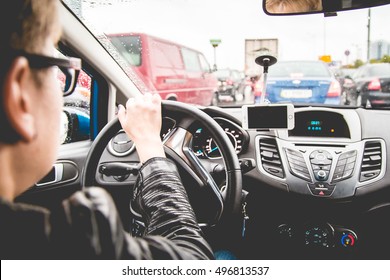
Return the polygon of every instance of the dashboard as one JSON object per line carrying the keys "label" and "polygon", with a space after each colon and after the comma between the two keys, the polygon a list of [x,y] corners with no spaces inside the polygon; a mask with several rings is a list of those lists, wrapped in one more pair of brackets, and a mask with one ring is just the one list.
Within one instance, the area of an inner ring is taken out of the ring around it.
{"label": "dashboard", "polygon": [[[295,111],[295,128],[291,130],[274,130],[268,131],[248,130],[250,140],[247,152],[238,156],[242,158],[255,157],[257,167],[244,175],[244,187],[248,192],[248,211],[251,223],[247,228],[246,245],[243,250],[256,259],[262,258],[261,250],[266,251],[263,257],[271,255],[276,258],[341,258],[362,258],[372,255],[386,255],[390,246],[390,242],[383,238],[376,239],[376,234],[390,234],[388,218],[390,214],[389,193],[389,173],[387,161],[389,155],[388,142],[390,135],[388,129],[374,129],[385,127],[390,115],[387,111],[374,111],[359,109],[313,107],[297,107]],[[231,109],[231,113],[239,118],[240,114],[239,110]]]}
{"label": "dashboard", "polygon": [[[251,159],[255,161],[253,170],[247,170],[244,176],[248,176],[275,188],[284,190],[291,193],[337,200],[350,198],[368,191],[366,187],[380,181],[385,177],[387,165],[387,146],[384,137],[363,137],[362,119],[357,110],[316,107],[295,108],[295,127],[291,130],[246,130],[241,127],[240,119],[236,117],[239,109],[229,114],[223,113],[216,110],[209,113],[225,132],[233,146],[239,158]],[[207,129],[195,124],[192,130],[192,136],[189,145],[191,149],[198,158],[217,164],[221,162],[221,156],[218,146]],[[114,157],[124,157],[132,154],[135,150],[134,144],[121,129],[110,142],[107,148],[110,155]],[[175,129],[176,123],[172,118],[164,117],[160,138],[165,141]]]}
{"label": "dashboard", "polygon": [[[367,251],[375,255],[385,248],[390,248],[390,244],[386,245],[386,238],[371,246],[379,230],[381,236],[390,234],[390,225],[387,221],[390,214],[389,189],[388,182],[390,182],[387,160],[389,153],[386,139],[390,139],[390,133],[387,129],[377,130],[371,124],[377,122],[376,127],[385,127],[390,115],[387,111],[372,111],[360,109],[311,107],[296,107],[295,112],[295,127],[291,130],[246,130],[241,127],[241,112],[239,108],[220,109],[206,108],[205,112],[215,119],[225,132],[233,146],[241,162],[250,161],[251,167],[243,170],[243,189],[247,194],[247,213],[249,218],[240,250],[243,258],[262,258],[261,251],[266,258],[276,254],[274,258],[296,258],[298,254],[303,258],[360,258],[368,256]],[[190,141],[177,141],[187,145],[215,179],[219,187],[223,188],[224,181],[213,173],[223,162],[217,145],[207,129],[195,123],[192,129]],[[122,130],[111,141],[102,157],[106,161],[116,160],[120,157],[132,162],[138,161],[134,145]],[[172,119],[164,118],[161,137],[164,142],[175,132],[176,124]],[[104,182],[97,180],[99,184],[115,184],[115,181],[123,180],[133,183],[136,177],[131,175],[127,178],[103,178]],[[288,256],[289,252],[294,252],[293,256]],[[182,133],[183,139],[188,137]]]}

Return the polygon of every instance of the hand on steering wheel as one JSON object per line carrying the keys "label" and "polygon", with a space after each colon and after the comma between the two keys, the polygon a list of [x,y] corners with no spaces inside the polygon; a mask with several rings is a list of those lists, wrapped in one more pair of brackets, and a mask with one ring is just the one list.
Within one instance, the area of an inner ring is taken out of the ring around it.
{"label": "hand on steering wheel", "polygon": [[[176,126],[172,132],[164,142],[164,146],[166,155],[176,161],[177,165],[185,166],[187,171],[186,176],[190,174],[199,185],[199,190],[207,189],[207,197],[199,197],[203,201],[198,201],[200,206],[193,209],[197,215],[197,209],[210,212],[209,217],[205,223],[211,226],[219,222],[222,216],[227,220],[240,220],[240,214],[242,183],[242,179],[241,170],[237,156],[233,147],[227,136],[223,130],[214,119],[195,106],[173,101],[162,101],[162,116],[176,120]],[[226,183],[226,188],[223,198],[210,173],[211,171],[202,165],[192,150],[190,145],[192,137],[192,128],[195,122],[199,123],[208,130],[218,146],[222,156],[225,165]],[[98,182],[102,182],[103,175],[99,172],[99,167],[103,164],[101,158],[109,142],[118,132],[122,127],[117,117],[105,126],[94,141],[86,160],[86,164],[82,176],[82,186],[86,187],[95,185],[99,185]],[[125,181],[115,183],[115,188],[121,185],[128,187],[129,183]],[[135,124],[134,120],[124,124],[125,126]],[[117,163],[122,164],[127,160],[120,158]],[[136,137],[143,137],[138,135],[134,137],[139,141],[141,140]]]}

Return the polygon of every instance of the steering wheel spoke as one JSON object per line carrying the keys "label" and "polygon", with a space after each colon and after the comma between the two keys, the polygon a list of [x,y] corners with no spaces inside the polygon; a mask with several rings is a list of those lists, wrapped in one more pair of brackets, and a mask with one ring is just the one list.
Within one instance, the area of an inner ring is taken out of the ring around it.
{"label": "steering wheel spoke", "polygon": [[[220,218],[223,212],[223,206],[224,204],[223,197],[215,181],[210,173],[212,172],[211,165],[207,165],[210,169],[210,170],[205,167],[194,153],[191,147],[192,133],[182,127],[178,127],[164,140],[164,145],[176,153],[189,168],[184,168],[191,177],[196,181],[200,188],[207,188],[209,194],[213,196],[213,198],[209,197],[209,202],[215,204],[213,208],[215,208],[215,214],[208,222],[209,225],[215,225]],[[169,153],[172,158],[171,153]]]}

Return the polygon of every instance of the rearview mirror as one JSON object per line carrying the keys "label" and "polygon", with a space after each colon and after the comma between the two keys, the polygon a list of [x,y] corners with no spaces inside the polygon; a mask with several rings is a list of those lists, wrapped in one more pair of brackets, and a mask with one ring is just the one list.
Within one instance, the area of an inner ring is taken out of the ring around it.
{"label": "rearview mirror", "polygon": [[263,9],[267,15],[292,15],[303,14],[326,13],[324,14],[348,10],[367,8],[372,7],[389,4],[390,0],[297,0],[263,0]]}

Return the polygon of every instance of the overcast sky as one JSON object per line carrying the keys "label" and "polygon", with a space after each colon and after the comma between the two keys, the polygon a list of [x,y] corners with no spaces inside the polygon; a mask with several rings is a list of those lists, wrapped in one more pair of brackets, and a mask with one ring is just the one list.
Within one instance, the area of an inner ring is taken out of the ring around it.
{"label": "overcast sky", "polygon": [[[115,32],[143,32],[180,43],[203,52],[212,65],[214,60],[213,49],[209,42],[211,38],[221,39],[222,43],[217,49],[217,61],[219,67],[244,68],[244,39],[256,39],[277,38],[279,42],[278,60],[317,59],[321,55],[331,55],[334,60],[346,61],[345,50],[350,50],[349,62],[357,58],[366,59],[367,34],[367,10],[350,11],[339,13],[337,17],[325,17],[321,14],[302,16],[293,16],[275,17],[267,16],[262,9],[262,0],[136,0],[116,6],[107,6],[83,7],[83,15],[99,29],[103,30],[107,33]],[[380,40],[390,41],[390,5],[371,9],[371,41]]]}

